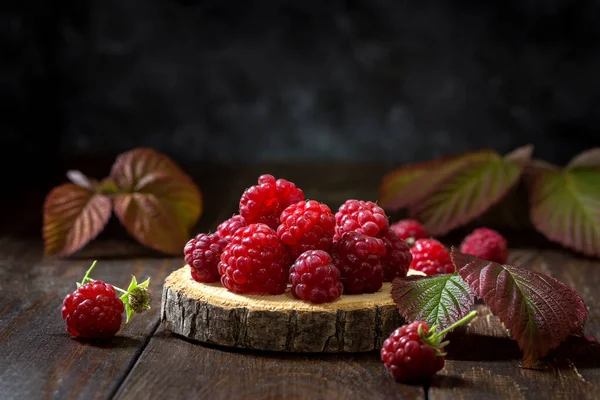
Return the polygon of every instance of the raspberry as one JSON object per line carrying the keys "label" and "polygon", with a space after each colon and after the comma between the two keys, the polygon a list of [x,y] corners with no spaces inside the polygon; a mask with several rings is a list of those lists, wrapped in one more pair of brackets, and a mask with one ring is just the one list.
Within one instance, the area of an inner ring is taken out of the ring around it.
{"label": "raspberry", "polygon": [[235,215],[223,222],[217,227],[217,232],[218,236],[230,243],[234,233],[239,229],[246,226],[246,221],[241,215]]}
{"label": "raspberry", "polygon": [[278,228],[280,214],[289,205],[304,200],[304,193],[292,183],[284,179],[280,179],[276,180],[272,175],[261,175],[258,180],[258,185],[253,186],[245,190],[241,197],[239,206],[240,214],[245,220],[247,224],[258,223],[263,223],[274,229]]}
{"label": "raspberry", "polygon": [[503,236],[496,231],[488,228],[480,228],[473,231],[470,235],[466,236],[461,245],[460,249],[463,253],[470,254],[482,259],[502,264],[506,264],[508,257],[507,241]]}
{"label": "raspberry", "polygon": [[405,325],[395,330],[384,342],[380,352],[381,358],[385,366],[393,377],[400,381],[414,381],[432,376],[442,369],[444,365],[443,348],[431,343],[427,338],[429,332],[429,328],[425,322],[417,321],[407,325]]}
{"label": "raspberry", "polygon": [[207,283],[219,281],[219,275],[217,267],[221,254],[228,242],[221,238],[216,234],[207,234],[201,233],[188,241],[184,248],[184,257],[185,261],[190,267],[192,278],[197,281]]}
{"label": "raspberry", "polygon": [[116,295],[114,287],[101,281],[96,280],[82,285],[72,293],[66,296],[63,302],[62,313],[62,317],[66,323],[67,330],[73,337],[99,339],[112,337],[119,331],[122,320],[122,314],[124,310],[124,303]]}
{"label": "raspberry", "polygon": [[281,224],[277,230],[279,237],[284,244],[288,246],[291,254],[294,259],[307,250],[329,250],[331,246],[334,232],[335,220],[330,208],[326,205],[313,200],[308,201],[301,201],[287,207],[282,213],[280,217]]}
{"label": "raspberry", "polygon": [[442,340],[446,333],[467,322],[477,315],[476,310],[471,312],[441,331],[436,333],[437,327],[433,326],[430,330],[426,322],[418,321],[402,326],[394,331],[384,342],[380,352],[381,359],[392,376],[399,381],[415,381],[430,377],[443,368],[445,354],[443,348],[450,343]]}
{"label": "raspberry", "polygon": [[390,229],[394,230],[399,237],[404,240],[408,241],[413,242],[418,239],[427,238],[428,236],[427,232],[425,229],[418,221],[410,219],[404,219],[406,220],[401,220],[391,225]]}
{"label": "raspberry", "polygon": [[295,297],[314,303],[318,303],[331,302],[340,297],[343,291],[343,287],[340,281],[340,273],[337,267],[332,264],[331,256],[326,252],[322,250],[309,250],[300,255],[290,269],[290,281],[292,284],[292,292]]}
{"label": "raspberry", "polygon": [[286,247],[279,239],[275,230],[264,224],[252,224],[238,230],[233,236],[231,241],[225,248],[221,256],[218,266],[222,284],[228,289],[236,293],[257,293],[280,294],[286,290],[289,277],[289,258]]}
{"label": "raspberry", "polygon": [[347,200],[339,209],[335,216],[336,221],[335,234],[333,240],[338,241],[344,233],[355,231],[370,236],[377,236],[382,231],[386,230],[389,226],[389,221],[383,209],[372,202],[356,200]]}
{"label": "raspberry", "polygon": [[344,292],[351,294],[370,293],[375,292],[381,288],[383,280],[383,268],[381,263],[381,259],[385,254],[385,247],[384,242],[380,239],[368,236],[358,232],[347,232],[332,246],[332,255],[335,265],[339,268],[341,275],[341,280],[344,287]]}
{"label": "raspberry", "polygon": [[434,239],[418,239],[410,250],[413,258],[409,268],[411,269],[418,270],[428,275],[452,273],[456,270],[450,258],[450,254],[443,244]]}
{"label": "raspberry", "polygon": [[408,243],[401,239],[392,229],[388,229],[381,235],[379,237],[384,243],[386,250],[385,256],[383,256],[381,261],[383,268],[385,282],[390,282],[397,277],[401,278],[406,276],[412,259],[412,257]]}

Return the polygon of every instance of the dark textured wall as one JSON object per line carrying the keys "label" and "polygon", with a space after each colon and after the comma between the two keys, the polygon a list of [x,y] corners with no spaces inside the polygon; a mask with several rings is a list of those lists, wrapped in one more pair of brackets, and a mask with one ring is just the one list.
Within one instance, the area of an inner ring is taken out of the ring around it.
{"label": "dark textured wall", "polygon": [[[402,162],[420,160],[479,147],[492,147],[504,152],[526,143],[536,144],[536,155],[560,163],[584,148],[600,144],[600,45],[600,6],[594,1],[409,1],[387,0],[334,1],[231,1],[105,0],[93,2],[52,3],[29,1],[5,17],[10,27],[4,38],[11,50],[1,70],[5,93],[12,106],[3,131],[4,152],[35,154],[37,146],[44,146],[44,151],[65,154],[115,153],[137,146],[152,146],[185,160],[247,161],[290,160],[352,160]],[[20,136],[33,132],[44,132],[42,141],[35,145]]]}

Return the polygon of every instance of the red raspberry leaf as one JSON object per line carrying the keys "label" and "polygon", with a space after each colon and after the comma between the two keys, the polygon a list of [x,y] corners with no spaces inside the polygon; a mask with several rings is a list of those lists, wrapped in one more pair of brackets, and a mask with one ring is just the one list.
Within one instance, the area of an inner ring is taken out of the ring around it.
{"label": "red raspberry leaf", "polygon": [[584,323],[587,316],[587,309],[579,294],[555,278],[523,268],[489,262],[453,249],[452,259],[460,275],[467,283],[478,297],[482,298],[489,308],[503,323],[524,353],[524,367],[530,367],[540,358],[556,347],[570,335],[578,335],[582,333]]}
{"label": "red raspberry leaf", "polygon": [[448,327],[468,314],[474,302],[474,295],[462,278],[456,274],[442,274],[428,277],[419,277],[395,278],[392,283],[392,297],[400,313],[408,322],[425,321],[431,327],[436,324],[439,331]]}
{"label": "red raspberry leaf", "polygon": [[409,165],[401,168],[388,174],[384,177],[380,186],[378,205],[385,209],[394,210],[409,206],[418,203],[435,190],[437,186],[447,177],[452,175],[465,166],[482,160],[486,160],[495,153],[490,150],[482,150],[477,152],[466,153],[433,161],[426,162]]}
{"label": "red raspberry leaf", "polygon": [[572,159],[568,165],[567,168],[589,167],[593,167],[600,168],[600,147],[596,147],[598,148],[593,148],[585,151],[581,153]]}
{"label": "red raspberry leaf", "polygon": [[458,168],[454,170],[444,178],[426,198],[410,207],[410,213],[416,219],[422,222],[430,233],[434,235],[443,235],[481,215],[493,205],[499,202],[518,181],[525,167],[529,162],[532,150],[531,145],[517,149],[504,158],[493,152],[480,153],[477,157],[471,157]]}
{"label": "red raspberry leaf", "polygon": [[53,189],[46,198],[44,206],[43,228],[44,248],[45,254],[52,255],[66,256],[72,254],[80,249],[93,239],[103,230],[111,215],[111,205],[109,197],[94,192],[77,184],[67,183]]}
{"label": "red raspberry leaf", "polygon": [[111,179],[121,193],[114,196],[115,212],[127,231],[141,243],[156,250],[170,254],[180,254],[189,237],[190,231],[200,217],[202,209],[202,200],[200,191],[191,179],[168,157],[151,149],[139,148],[120,155],[116,160],[111,172]]}
{"label": "red raspberry leaf", "polygon": [[538,171],[530,183],[530,216],[535,228],[551,240],[590,256],[600,257],[600,166],[590,166],[593,159],[584,155],[576,157],[567,169]]}

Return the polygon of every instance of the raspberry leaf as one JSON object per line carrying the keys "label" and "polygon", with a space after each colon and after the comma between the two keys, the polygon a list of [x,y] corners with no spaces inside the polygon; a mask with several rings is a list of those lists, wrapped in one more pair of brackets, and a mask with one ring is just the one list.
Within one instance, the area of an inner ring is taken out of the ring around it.
{"label": "raspberry leaf", "polygon": [[79,250],[98,235],[105,227],[111,215],[111,203],[109,197],[95,192],[87,188],[71,183],[67,183],[54,188],[47,196],[44,206],[43,227],[44,249],[46,255],[68,256]]}
{"label": "raspberry leaf", "polygon": [[552,277],[523,268],[489,262],[453,249],[452,258],[458,272],[478,297],[482,298],[494,314],[498,316],[524,353],[524,367],[531,367],[535,361],[544,356],[551,350],[555,348],[569,336],[581,334],[587,314],[587,309],[580,295],[563,283]]}
{"label": "raspberry leaf", "polygon": [[530,212],[531,219],[536,229],[551,240],[590,256],[600,257],[600,160],[594,160],[591,152],[586,152],[580,156],[576,157],[565,170],[547,170],[540,172],[535,176],[531,185],[530,198],[531,207]]}
{"label": "raspberry leaf", "polygon": [[111,179],[120,192],[115,195],[114,200],[115,213],[129,233],[144,245],[162,252],[172,254],[180,254],[189,236],[190,230],[200,217],[202,209],[202,198],[199,190],[190,178],[168,157],[153,150],[140,148],[120,155],[113,166],[111,173]]}
{"label": "raspberry leaf", "polygon": [[446,176],[426,198],[409,208],[411,215],[422,222],[430,233],[434,235],[443,235],[481,215],[505,196],[508,191],[517,183],[531,156],[532,146],[527,146],[518,149],[504,157],[492,152],[481,153],[478,157],[473,157]]}
{"label": "raspberry leaf", "polygon": [[495,153],[489,150],[482,150],[478,152],[466,153],[433,161],[426,162],[409,165],[387,174],[383,179],[380,187],[378,204],[385,209],[394,210],[409,206],[419,202],[426,197],[446,178],[467,165],[481,160],[485,160]]}
{"label": "raspberry leaf", "polygon": [[424,321],[431,327],[436,326],[438,330],[444,330],[468,314],[474,302],[474,295],[466,283],[456,274],[442,274],[428,277],[410,277],[394,279],[392,285],[392,297],[401,315],[409,322]]}

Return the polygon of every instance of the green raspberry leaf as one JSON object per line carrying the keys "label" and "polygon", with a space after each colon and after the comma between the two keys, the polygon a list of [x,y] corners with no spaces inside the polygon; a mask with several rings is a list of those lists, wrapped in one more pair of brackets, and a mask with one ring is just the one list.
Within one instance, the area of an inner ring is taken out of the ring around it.
{"label": "green raspberry leaf", "polygon": [[433,192],[442,181],[468,165],[489,159],[496,153],[490,150],[482,150],[477,152],[472,152],[444,158],[437,160],[409,165],[391,172],[384,177],[380,186],[379,193],[378,205],[387,210],[395,210],[413,205],[421,201]]}
{"label": "green raspberry leaf", "polygon": [[420,321],[426,322],[430,327],[437,326],[438,330],[442,330],[448,327],[468,314],[474,302],[474,295],[462,278],[456,274],[443,274],[426,277],[395,278],[392,284],[392,297],[401,315],[409,322]]}
{"label": "green raspberry leaf", "polygon": [[600,149],[592,149],[574,158],[566,169],[538,169],[532,181],[530,194],[531,202],[530,216],[535,228],[549,239],[589,256],[600,257]]}
{"label": "green raspberry leaf", "polygon": [[490,207],[499,202],[518,181],[525,167],[530,161],[532,150],[531,145],[517,149],[504,158],[493,152],[481,153],[479,157],[465,163],[442,180],[431,193],[421,201],[408,208],[413,218],[422,222],[432,235],[444,235],[451,230],[467,223],[486,212]]}
{"label": "green raspberry leaf", "polygon": [[516,340],[524,355],[524,367],[530,367],[539,359],[555,348],[570,335],[581,335],[588,311],[580,295],[575,291],[553,277],[522,268],[489,262],[453,249],[452,258],[459,274],[476,294],[488,305],[493,314],[499,318],[510,332],[511,337]]}

